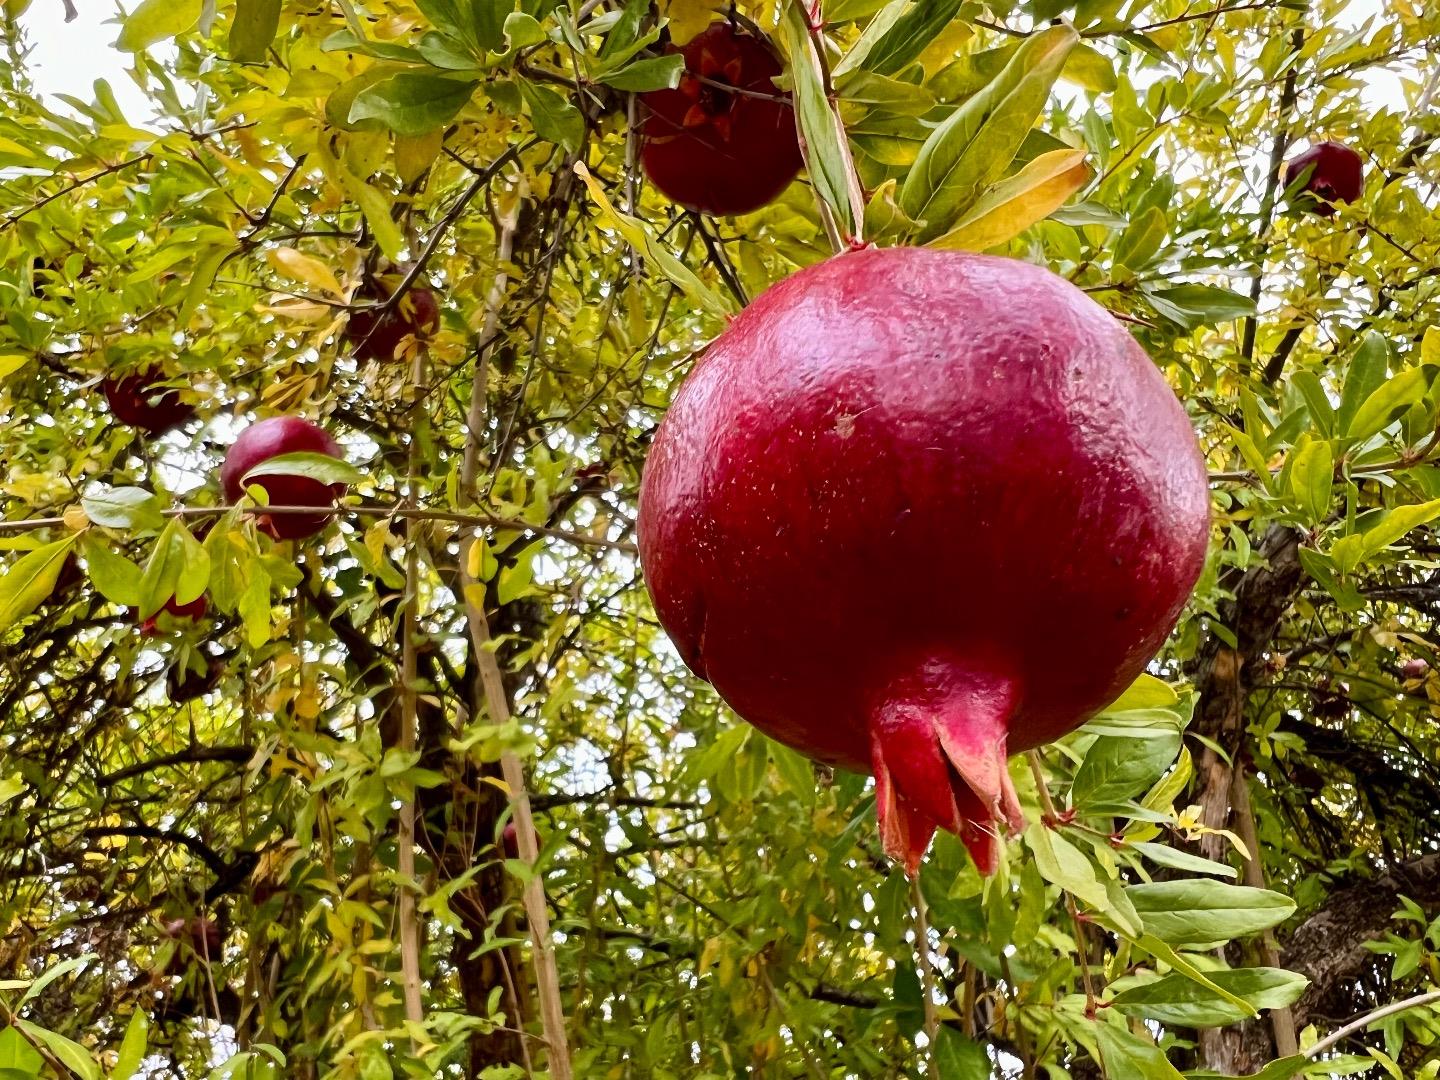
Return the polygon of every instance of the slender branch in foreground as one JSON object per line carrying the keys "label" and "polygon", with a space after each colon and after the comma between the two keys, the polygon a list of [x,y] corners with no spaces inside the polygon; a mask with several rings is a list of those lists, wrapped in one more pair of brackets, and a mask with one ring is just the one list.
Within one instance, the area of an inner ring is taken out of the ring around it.
{"label": "slender branch in foreground", "polygon": [[[582,547],[601,547],[634,554],[638,548],[632,543],[487,514],[431,510],[400,505],[355,504],[336,506],[333,512],[350,515],[440,521],[470,526],[519,531],[556,538]],[[61,516],[0,521],[0,535],[23,532],[66,525],[66,519]],[[236,508],[233,504],[211,507],[187,507],[167,509],[161,512],[163,516],[183,518],[217,516]],[[268,505],[262,508],[254,507],[268,515],[304,514],[313,515],[324,509],[310,506]]]}
{"label": "slender branch in foreground", "polygon": [[1350,1035],[1388,1017],[1407,1010],[1440,1001],[1440,991],[1432,991],[1381,1007],[1342,1027],[1304,1052],[1306,1058],[1314,1059],[1325,1052]]}

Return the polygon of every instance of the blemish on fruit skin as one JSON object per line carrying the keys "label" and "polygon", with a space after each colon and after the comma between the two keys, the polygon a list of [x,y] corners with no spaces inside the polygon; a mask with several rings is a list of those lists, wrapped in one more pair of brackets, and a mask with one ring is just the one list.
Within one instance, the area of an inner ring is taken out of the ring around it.
{"label": "blemish on fruit skin", "polygon": [[833,430],[836,435],[843,439],[849,439],[856,431],[855,416],[851,414],[841,414],[836,420]]}

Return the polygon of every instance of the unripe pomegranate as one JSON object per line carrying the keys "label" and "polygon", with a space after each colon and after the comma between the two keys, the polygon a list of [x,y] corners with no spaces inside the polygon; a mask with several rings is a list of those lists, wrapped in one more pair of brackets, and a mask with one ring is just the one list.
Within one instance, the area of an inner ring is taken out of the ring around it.
{"label": "unripe pomegranate", "polygon": [[[375,309],[359,309],[350,314],[345,331],[345,338],[353,346],[356,357],[362,360],[394,360],[403,340],[412,337],[421,342],[427,341],[439,329],[440,309],[435,293],[428,288],[416,286],[408,290],[391,309],[382,315]],[[380,302],[390,295],[383,287],[364,291],[364,295]]]}
{"label": "unripe pomegranate", "polygon": [[1363,161],[1359,153],[1342,143],[1328,141],[1317,144],[1289,161],[1285,167],[1284,182],[1287,189],[1305,176],[1300,206],[1328,218],[1335,212],[1335,204],[1354,202],[1361,198],[1364,190]]}
{"label": "unripe pomegranate", "polygon": [[156,386],[167,378],[161,369],[153,366],[118,380],[106,378],[101,384],[112,416],[126,425],[142,429],[153,436],[159,435],[187,421],[195,415],[195,407],[182,401],[177,389]]}
{"label": "unripe pomegranate", "polygon": [[684,660],[753,725],[819,761],[873,773],[885,850],[913,873],[937,826],[959,834],[983,870],[995,867],[998,829],[1023,824],[1006,756],[1061,737],[1111,702],[1133,681],[1172,628],[1205,561],[1209,519],[1207,475],[1187,416],[1156,367],[1119,323],[1077,288],[1045,269],[1015,260],[928,249],[868,249],[809,267],[768,291],[738,317],[696,364],[657,431],[639,496],[639,549],[656,610]]}
{"label": "unripe pomegranate", "polygon": [[715,215],[744,214],[760,208],[776,198],[797,174],[802,162],[792,106],[772,81],[782,73],[782,65],[766,42],[726,22],[716,22],[683,47],[686,70],[677,88],[652,91],[640,96],[646,114],[643,120],[641,162],[648,177],[658,190],[680,205]]}
{"label": "unripe pomegranate", "polygon": [[[222,466],[221,478],[226,500],[233,503],[244,495],[246,474],[263,462],[284,454],[307,452],[343,458],[341,447],[324,429],[309,421],[295,416],[280,416],[259,421],[246,428],[228,450]],[[270,505],[281,506],[330,507],[345,493],[346,485],[339,483],[327,485],[309,477],[284,473],[254,477],[253,484],[265,490]],[[331,513],[307,514],[267,514],[261,510],[256,519],[260,528],[276,539],[296,539],[310,536],[320,531],[330,519]]]}
{"label": "unripe pomegranate", "polygon": [[159,625],[159,618],[163,614],[177,620],[197,620],[204,617],[208,610],[208,600],[203,594],[187,604],[179,604],[173,595],[160,610],[142,621],[139,630],[141,636],[148,638],[160,637],[164,632]]}

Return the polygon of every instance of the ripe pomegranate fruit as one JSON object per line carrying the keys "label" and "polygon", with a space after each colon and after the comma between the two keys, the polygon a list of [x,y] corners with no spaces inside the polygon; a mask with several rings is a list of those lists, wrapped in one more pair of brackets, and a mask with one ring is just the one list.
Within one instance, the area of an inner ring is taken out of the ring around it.
{"label": "ripe pomegranate fruit", "polygon": [[639,550],[656,610],[684,660],[746,719],[771,736],[822,762],[874,773],[884,849],[913,873],[937,826],[956,832],[986,872],[996,865],[998,828],[1023,824],[1005,758],[1075,729],[1129,686],[1172,628],[1205,560],[1209,518],[1207,476],[1188,418],[1158,370],[1120,323],[1078,289],[1045,269],[1015,260],[928,249],[868,249],[809,267],[769,290],[738,317],[696,364],[656,433],[639,496]]}
{"label": "ripe pomegranate fruit", "polygon": [[[259,421],[246,428],[228,450],[222,466],[221,479],[226,500],[233,503],[244,494],[246,474],[263,462],[283,454],[308,452],[343,458],[341,447],[325,430],[312,422],[296,416],[280,416]],[[340,483],[327,485],[309,477],[285,474],[257,476],[252,483],[265,491],[270,504],[278,506],[332,507],[335,500],[344,494],[346,486]],[[330,519],[331,513],[305,514],[267,514],[261,510],[256,519],[260,528],[276,539],[299,539],[318,533]]]}
{"label": "ripe pomegranate fruit", "polygon": [[[186,939],[187,943],[196,956],[216,963],[222,958],[223,946],[223,934],[216,920],[207,915],[188,918],[177,918],[166,921],[164,928],[165,936],[175,940]],[[184,961],[178,952],[171,968],[184,966]]]}
{"label": "ripe pomegranate fruit", "polygon": [[181,401],[178,389],[156,386],[167,378],[161,369],[153,366],[118,380],[107,378],[101,384],[112,416],[126,425],[141,429],[153,436],[159,435],[189,420],[196,412],[194,406]]}
{"label": "ripe pomegranate fruit", "polygon": [[747,214],[774,200],[796,175],[802,163],[792,106],[772,82],[782,71],[781,63],[765,41],[726,22],[714,23],[682,48],[686,70],[677,88],[652,91],[640,95],[646,114],[643,120],[641,162],[655,188],[681,206],[715,215]]}
{"label": "ripe pomegranate fruit", "polygon": [[[428,288],[416,286],[408,290],[392,309],[382,314],[373,309],[357,309],[349,317],[344,334],[346,339],[353,347],[356,357],[362,360],[393,360],[404,339],[412,337],[422,342],[428,340],[440,326],[440,310],[436,295]],[[379,285],[362,291],[361,297],[381,302],[391,294]]]}
{"label": "ripe pomegranate fruit", "polygon": [[159,611],[142,621],[139,631],[142,637],[151,638],[160,636],[165,632],[158,623],[162,614],[177,620],[197,620],[204,617],[208,610],[208,600],[203,594],[187,604],[178,604],[176,598],[172,596]]}
{"label": "ripe pomegranate fruit", "polygon": [[[520,851],[518,843],[518,830],[513,820],[508,822],[502,831],[501,846],[505,857],[509,859],[520,859]],[[537,833],[535,840],[537,849],[541,846],[539,838]]]}
{"label": "ripe pomegranate fruit", "polygon": [[1401,674],[1406,679],[1423,679],[1429,671],[1429,663],[1424,658],[1411,658],[1403,662],[1400,667]]}
{"label": "ripe pomegranate fruit", "polygon": [[1306,176],[1297,204],[1324,217],[1332,217],[1337,203],[1358,201],[1364,192],[1363,161],[1359,153],[1342,143],[1329,141],[1317,144],[1289,161],[1285,166],[1284,183],[1287,188]]}

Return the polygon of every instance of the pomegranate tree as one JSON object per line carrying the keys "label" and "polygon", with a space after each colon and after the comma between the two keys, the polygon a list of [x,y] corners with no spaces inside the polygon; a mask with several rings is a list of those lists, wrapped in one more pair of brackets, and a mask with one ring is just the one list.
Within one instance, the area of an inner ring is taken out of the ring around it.
{"label": "pomegranate tree", "polygon": [[118,379],[106,378],[101,384],[111,414],[122,423],[145,431],[154,437],[188,421],[196,412],[194,406],[182,401],[178,390],[162,385],[167,377],[159,367],[151,367]]}
{"label": "pomegranate tree", "polygon": [[884,849],[913,873],[937,826],[957,833],[986,872],[996,865],[998,831],[1023,824],[1006,756],[1061,737],[1111,702],[1132,682],[1171,630],[1205,561],[1209,517],[1206,473],[1187,415],[1150,359],[1118,322],[1077,288],[1043,268],[1010,259],[924,249],[870,249],[837,257],[793,275],[753,303],[708,350],[678,392],[656,436],[641,487],[639,533],[641,557],[658,615],[686,663],[761,731],[820,761],[874,774]]}
{"label": "pomegranate tree", "polygon": [[642,165],[649,179],[664,195],[685,207],[716,215],[749,213],[774,200],[796,175],[802,163],[792,106],[772,82],[783,69],[767,42],[726,22],[716,22],[682,47],[686,70],[677,87],[643,93]]}
{"label": "pomegranate tree", "polygon": [[330,519],[329,509],[347,488],[343,483],[327,484],[307,476],[281,473],[259,475],[246,484],[246,476],[261,463],[282,455],[306,452],[340,458],[344,455],[337,442],[319,425],[298,416],[278,416],[259,421],[246,428],[228,450],[222,466],[221,478],[226,500],[233,503],[241,498],[247,486],[258,486],[265,492],[270,505],[279,506],[326,508],[327,512],[312,514],[284,513],[268,514],[261,510],[257,515],[257,525],[275,539],[299,539],[318,533]]}
{"label": "pomegranate tree", "polygon": [[1354,202],[1361,198],[1364,189],[1363,160],[1358,152],[1340,142],[1326,141],[1315,145],[1289,161],[1285,166],[1284,182],[1287,188],[1304,178],[1301,189],[1301,206],[1326,217],[1333,216],[1336,204]]}

